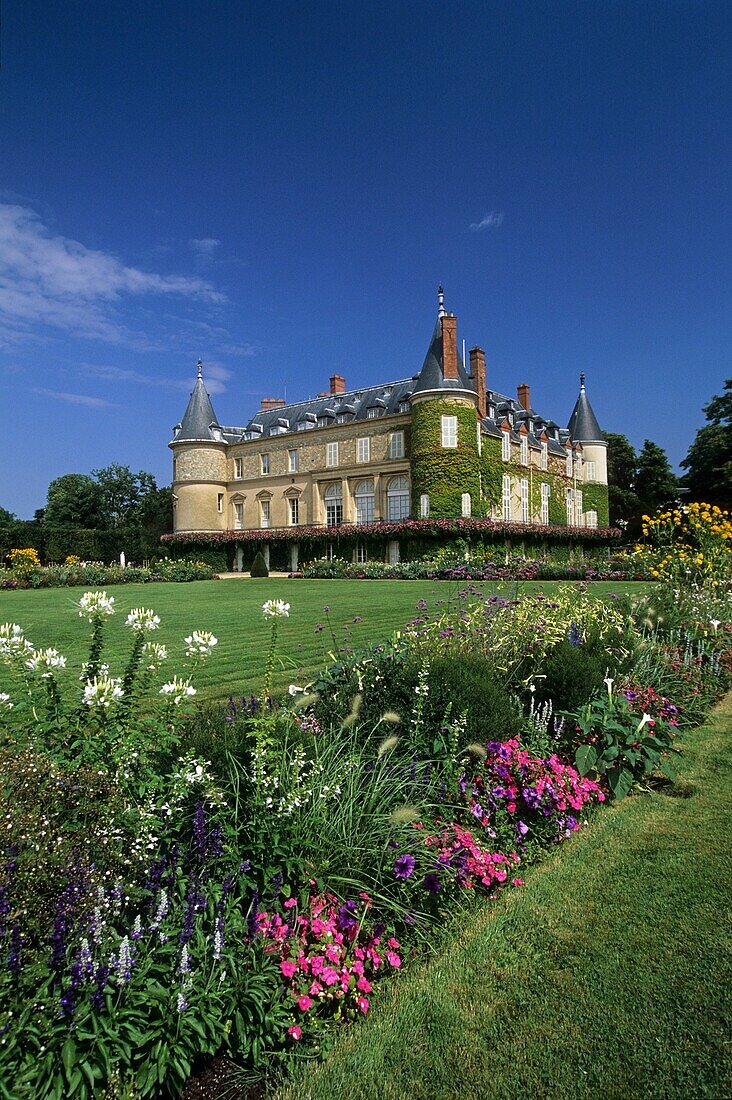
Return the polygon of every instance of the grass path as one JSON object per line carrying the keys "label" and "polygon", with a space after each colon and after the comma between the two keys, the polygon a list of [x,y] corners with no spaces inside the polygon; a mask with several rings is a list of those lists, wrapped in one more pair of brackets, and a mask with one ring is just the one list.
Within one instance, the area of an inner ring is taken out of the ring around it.
{"label": "grass path", "polygon": [[[282,689],[293,680],[302,683],[326,663],[334,644],[328,623],[341,646],[360,648],[369,641],[382,641],[416,615],[416,603],[423,597],[435,611],[440,601],[455,599],[460,586],[449,581],[328,581],[249,578],[181,584],[160,583],[112,586],[108,592],[115,597],[117,612],[108,623],[108,652],[113,675],[118,673],[128,651],[130,636],[124,622],[127,612],[136,606],[153,607],[163,622],[154,639],[170,646],[169,672],[181,672],[182,639],[194,629],[211,630],[220,641],[209,663],[195,675],[200,699],[225,699],[230,694],[257,693],[261,684],[270,632],[263,622],[261,608],[266,599],[282,598],[291,604],[290,618],[279,620],[281,666],[275,674],[275,689]],[[75,606],[84,588],[65,588],[0,592],[0,621],[17,621],[36,645],[58,647],[77,675],[88,650],[88,624],[79,618]],[[598,597],[633,586],[605,583],[592,586]],[[542,588],[549,593],[557,584],[523,584],[522,590]],[[516,587],[505,584],[501,589],[509,595]],[[494,585],[478,586],[491,593]],[[327,618],[323,606],[330,606]]]}
{"label": "grass path", "polygon": [[400,976],[374,1000],[373,1015],[341,1041],[328,1062],[278,1094],[278,1100],[439,1100],[621,1098],[719,1098],[732,1095],[732,940],[730,918],[732,891],[732,694],[705,727],[686,736],[681,772],[673,798],[661,793],[635,796],[596,815],[589,829],[525,876],[526,886],[483,906],[460,926],[447,929],[442,950],[430,961]]}

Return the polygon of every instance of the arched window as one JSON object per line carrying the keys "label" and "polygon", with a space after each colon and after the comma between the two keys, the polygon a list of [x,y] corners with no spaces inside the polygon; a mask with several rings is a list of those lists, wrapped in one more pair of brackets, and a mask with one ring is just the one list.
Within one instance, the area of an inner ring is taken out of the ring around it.
{"label": "arched window", "polygon": [[356,522],[360,524],[370,523],[374,522],[374,483],[372,479],[367,479],[360,482],[356,485],[354,493],[356,509]]}
{"label": "arched window", "polygon": [[387,486],[387,517],[389,521],[396,521],[409,517],[410,505],[409,483],[406,477],[400,476],[390,479]]}
{"label": "arched window", "polygon": [[329,526],[336,526],[343,523],[342,486],[340,482],[329,484],[324,494],[326,510],[326,524]]}

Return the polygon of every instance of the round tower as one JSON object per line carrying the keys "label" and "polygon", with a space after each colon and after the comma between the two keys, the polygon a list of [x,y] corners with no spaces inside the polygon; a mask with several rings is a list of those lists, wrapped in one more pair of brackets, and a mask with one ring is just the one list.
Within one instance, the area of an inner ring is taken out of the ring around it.
{"label": "round tower", "polygon": [[453,518],[480,513],[480,497],[479,427],[476,415],[476,394],[457,349],[457,317],[445,311],[443,288],[438,289],[438,317],[427,354],[410,400],[412,409],[410,459],[412,491],[412,515],[418,518]]}
{"label": "round tower", "polygon": [[583,512],[596,512],[598,526],[604,527],[609,525],[609,514],[607,480],[607,445],[586,393],[585,374],[580,373],[580,391],[568,425],[571,440],[582,444],[583,470],[583,482],[579,487],[583,493]]}
{"label": "round tower", "polygon": [[204,384],[202,362],[199,358],[197,366],[197,379],[181,423],[173,428],[174,434],[169,446],[173,452],[173,480],[174,532],[203,531],[223,531],[229,527],[227,491],[228,474],[227,445]]}

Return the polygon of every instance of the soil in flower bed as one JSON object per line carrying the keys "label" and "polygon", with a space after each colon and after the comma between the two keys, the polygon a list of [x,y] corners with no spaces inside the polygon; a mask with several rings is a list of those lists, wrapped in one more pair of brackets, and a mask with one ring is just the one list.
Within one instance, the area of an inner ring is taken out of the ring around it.
{"label": "soil in flower bed", "polygon": [[203,1060],[199,1066],[194,1063],[193,1072],[181,1095],[181,1100],[261,1100],[266,1094],[266,1084],[261,1080],[251,1084],[247,1084],[244,1074],[230,1059],[223,1055],[218,1055],[211,1059]]}

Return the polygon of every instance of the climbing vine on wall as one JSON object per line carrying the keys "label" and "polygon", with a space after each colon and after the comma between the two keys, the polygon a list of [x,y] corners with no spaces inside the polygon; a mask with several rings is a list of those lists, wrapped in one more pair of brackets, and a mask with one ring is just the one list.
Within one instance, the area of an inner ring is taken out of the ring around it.
{"label": "climbing vine on wall", "polygon": [[[477,517],[486,513],[481,498],[476,419],[474,408],[456,401],[445,399],[416,403],[412,411],[411,456],[412,501],[413,515],[420,516],[420,496],[425,493],[430,496],[430,516],[447,518],[460,517],[462,510],[462,493],[470,493],[472,514]],[[441,419],[443,415],[455,416],[457,420],[457,448],[442,448]]]}
{"label": "climbing vine on wall", "polygon": [[609,525],[609,513],[608,490],[606,485],[599,483],[584,483],[581,487],[583,494],[583,512],[596,510],[598,527],[605,527]]}

